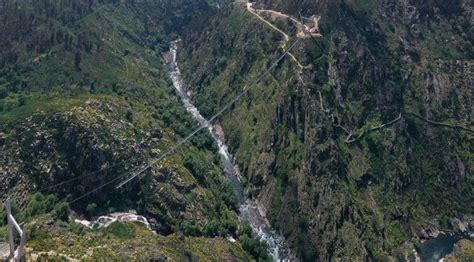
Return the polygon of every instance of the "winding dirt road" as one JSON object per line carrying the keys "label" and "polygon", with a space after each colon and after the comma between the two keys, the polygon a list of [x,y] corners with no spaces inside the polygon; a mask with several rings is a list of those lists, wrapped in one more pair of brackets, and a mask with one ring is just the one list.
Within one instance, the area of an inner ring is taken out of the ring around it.
{"label": "winding dirt road", "polygon": [[[283,35],[285,42],[283,46],[283,48],[285,47],[290,38],[289,38],[288,34],[287,34],[265,19],[257,13],[257,10],[253,8],[253,4],[249,2],[246,3],[247,9],[248,11],[254,15],[260,20],[269,26],[276,31]],[[260,11],[259,9],[258,11]]]}
{"label": "winding dirt road", "polygon": [[[284,40],[281,47],[284,50],[290,40],[290,36],[286,33],[270,22],[260,15],[259,13],[269,13],[273,16],[279,18],[288,19],[293,22],[298,30],[296,37],[302,38],[313,37],[319,37],[323,36],[319,32],[319,16],[312,16],[314,24],[311,28],[305,24],[302,23],[295,18],[277,11],[265,9],[255,9],[252,3],[247,0],[246,5],[246,10],[255,16],[255,17],[274,30],[278,32],[283,36]],[[309,65],[302,65],[294,55],[290,51],[288,54],[291,58],[298,66],[301,69],[305,69],[312,67]]]}
{"label": "winding dirt road", "polygon": [[260,15],[262,13],[269,13],[273,17],[277,18],[281,18],[289,20],[294,23],[298,30],[297,37],[303,38],[314,37],[319,37],[323,36],[319,32],[319,22],[321,17],[313,15],[310,19],[310,26],[294,17],[274,10],[266,9],[257,9],[253,7],[253,3],[247,1],[246,6],[247,4],[247,10],[257,16],[261,20],[270,26],[277,31],[278,31],[287,37],[284,38],[288,39],[288,35],[278,28],[272,24]]}
{"label": "winding dirt road", "polygon": [[307,38],[312,36],[314,37],[318,37],[322,36],[319,32],[319,23],[320,17],[318,16],[313,16],[310,18],[312,25],[311,27],[293,17],[277,11],[265,9],[261,9],[257,10],[253,9],[259,14],[260,13],[268,13],[272,15],[273,17],[287,19],[294,23],[296,27],[298,30],[297,37],[303,38]]}

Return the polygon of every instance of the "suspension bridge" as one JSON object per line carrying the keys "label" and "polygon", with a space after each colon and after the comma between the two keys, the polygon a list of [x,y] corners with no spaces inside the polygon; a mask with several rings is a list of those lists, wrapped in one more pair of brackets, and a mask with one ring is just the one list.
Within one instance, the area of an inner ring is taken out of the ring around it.
{"label": "suspension bridge", "polygon": [[[114,188],[117,189],[121,188],[135,179],[139,179],[142,174],[167,157],[172,154],[207,126],[201,125],[172,146],[157,158],[142,167],[137,169],[133,172],[124,173],[104,183],[81,195],[76,197],[71,200],[69,196],[62,200],[71,204],[75,203],[111,185],[115,184]],[[284,50],[282,54],[277,57],[269,67],[256,78],[247,85],[245,85],[237,96],[232,99],[211,117],[205,121],[210,125],[214,122],[247,94],[251,88],[255,86],[265,79],[276,66],[287,56],[291,56],[295,61],[297,59],[290,53],[297,45],[300,41],[306,37],[313,36],[307,26],[302,26],[302,30],[304,37],[298,36],[289,47]],[[14,249],[15,245],[13,241],[13,237],[10,237],[10,243],[0,243],[0,257],[4,254],[14,261],[18,261],[22,258],[24,248],[26,241],[26,233],[16,222],[10,212],[8,217],[9,225],[9,232],[16,230],[21,237],[20,243],[17,249]],[[39,190],[41,192],[48,191],[57,187],[65,185],[86,177],[92,176],[117,166],[124,163],[117,163],[102,169],[73,178]],[[290,42],[291,38],[281,31],[285,36],[285,42]],[[300,25],[305,25],[302,21]],[[144,155],[140,158],[144,159]]]}

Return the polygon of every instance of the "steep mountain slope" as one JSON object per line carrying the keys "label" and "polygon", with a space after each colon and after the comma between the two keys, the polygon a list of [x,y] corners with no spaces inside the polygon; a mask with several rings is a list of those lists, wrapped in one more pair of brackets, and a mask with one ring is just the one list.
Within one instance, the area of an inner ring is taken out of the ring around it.
{"label": "steep mountain slope", "polygon": [[[303,38],[271,74],[219,119],[231,150],[237,160],[248,195],[258,200],[274,228],[282,233],[302,261],[412,259],[420,240],[436,236],[440,231],[459,231],[474,220],[473,133],[473,6],[470,0],[443,1],[337,0],[297,1],[259,0],[249,7],[242,1],[212,0],[147,1],[139,0],[16,0],[0,2],[0,201],[12,196],[17,206],[14,213],[29,226],[28,259],[141,260],[266,260],[265,248],[254,239],[250,239],[251,228],[237,219],[237,202],[222,174],[222,167],[212,139],[206,133],[195,137],[188,146],[141,175],[138,179],[118,191],[114,187],[118,181],[136,172],[194,129],[197,125],[179,102],[166,73],[163,56],[171,39],[182,38],[178,61],[193,100],[204,115],[211,116],[268,67],[303,32],[295,26],[301,12],[305,22],[319,24],[320,30],[310,38]],[[70,205],[72,218],[91,219],[110,212],[135,210],[149,219],[154,234],[142,226],[130,223],[115,223],[109,228],[86,228],[69,219]],[[463,258],[471,254],[468,242],[460,244],[453,256]],[[0,242],[6,237],[5,221],[0,221]],[[259,12],[260,8],[276,12]]]}
{"label": "steep mountain slope", "polygon": [[[366,1],[256,1],[256,8],[271,8],[296,16],[302,10],[304,16],[320,15],[321,38],[306,39],[292,52],[300,63],[312,67],[303,69],[288,57],[265,82],[253,88],[244,99],[220,120],[246,181],[248,191],[263,203],[273,226],[281,231],[293,245],[301,259],[308,261],[343,258],[349,260],[381,260],[391,256],[400,259],[412,255],[413,244],[436,235],[438,230],[449,231],[459,230],[455,218],[463,220],[474,213],[473,140],[473,21],[473,7],[469,1]],[[210,115],[232,98],[253,78],[265,69],[281,52],[281,34],[260,21],[241,4],[236,3],[200,24],[194,24],[183,36],[182,70],[202,112]],[[294,25],[285,21],[271,18],[278,27],[289,34],[294,42]]]}
{"label": "steep mountain slope", "polygon": [[[179,151],[141,175],[140,180],[119,190],[115,189],[117,182],[136,172],[154,159],[197,126],[180,103],[167,75],[162,54],[167,51],[169,41],[192,20],[199,20],[214,9],[211,5],[222,1],[74,1],[70,0],[56,1],[43,0],[39,1],[3,1],[0,5],[2,24],[0,31],[0,184],[0,201],[11,197],[18,207],[16,217],[27,225],[30,238],[27,244],[28,258],[57,259],[64,257],[95,260],[133,258],[139,260],[162,259],[185,260],[252,260],[249,252],[258,247],[258,242],[245,245],[228,241],[227,237],[249,237],[249,231],[237,220],[235,196],[222,175],[222,168],[212,138],[204,133],[193,138],[187,148]],[[67,222],[68,203],[75,218],[91,218],[111,212],[133,210],[147,217],[156,235],[138,226],[118,223],[113,229],[90,229],[78,227],[72,219]],[[0,222],[0,242],[6,237],[3,218]]]}

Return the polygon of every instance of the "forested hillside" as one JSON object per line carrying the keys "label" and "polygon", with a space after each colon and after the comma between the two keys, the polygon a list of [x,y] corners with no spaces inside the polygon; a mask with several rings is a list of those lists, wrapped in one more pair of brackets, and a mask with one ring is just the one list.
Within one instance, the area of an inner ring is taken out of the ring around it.
{"label": "forested hillside", "polygon": [[[195,1],[54,1],[43,0],[39,1],[1,1],[0,7],[0,149],[0,201],[9,197],[14,201],[17,220],[26,226],[29,234],[27,260],[46,259],[120,260],[124,259],[151,260],[251,260],[254,250],[259,244],[253,240],[244,245],[227,241],[226,237],[251,239],[249,231],[237,218],[236,200],[228,184],[224,179],[215,147],[209,135],[203,133],[193,139],[186,149],[178,152],[140,176],[139,181],[120,190],[115,190],[116,182],[131,175],[154,159],[197,126],[180,103],[167,76],[163,55],[168,49],[169,42],[193,19],[197,20],[215,10],[215,2]],[[131,210],[147,217],[155,234],[143,227],[128,223],[119,223],[110,228],[89,229],[77,224],[73,219],[91,219],[113,212],[128,212]],[[0,243],[6,239],[5,220],[0,222]]]}
{"label": "forested hillside", "polygon": [[[320,15],[321,36],[303,40],[292,52],[300,64],[288,57],[266,81],[250,90],[248,95],[220,120],[250,191],[265,207],[273,226],[282,232],[292,244],[301,259],[307,261],[340,259],[352,261],[414,258],[413,250],[424,240],[437,236],[439,232],[460,232],[459,221],[471,221],[474,210],[473,143],[473,37],[472,2],[463,1],[255,1],[256,10],[272,9],[298,17],[300,10],[303,16]],[[234,4],[233,8],[221,12],[201,25],[195,25],[185,34],[181,59],[188,83],[201,110],[210,114],[225,104],[281,54],[282,34],[261,21],[242,4]],[[268,21],[291,36],[290,42],[296,41],[294,23],[266,15]],[[208,26],[203,32],[196,29],[202,26]]]}
{"label": "forested hillside", "polygon": [[[259,0],[251,2],[223,0],[0,0],[0,200],[13,199],[15,216],[28,232],[26,260],[147,261],[269,261],[273,252],[255,236],[265,231],[246,222],[241,213],[251,206],[259,225],[264,225],[276,247],[289,247],[284,255],[296,261],[415,261],[424,241],[434,239],[442,233],[461,235],[474,231],[474,73],[474,8],[471,0],[442,1],[342,0]],[[211,117],[239,95],[240,99],[216,118],[211,134],[200,132],[172,154],[166,153],[200,125],[183,105],[178,94],[195,104],[206,119]],[[226,143],[235,161],[227,159],[236,174],[233,181],[244,186],[244,204],[235,196],[235,185],[228,182],[221,152]],[[176,39],[179,69],[184,79],[182,94],[178,92],[168,64],[170,43]],[[447,260],[472,258],[472,240],[460,240]],[[148,219],[144,221],[93,224],[88,222],[124,214]],[[6,219],[0,220],[0,243],[7,240]],[[117,183],[135,175],[135,179],[117,189]],[[280,63],[273,64],[288,48],[292,48]],[[268,75],[260,75],[271,67]]]}

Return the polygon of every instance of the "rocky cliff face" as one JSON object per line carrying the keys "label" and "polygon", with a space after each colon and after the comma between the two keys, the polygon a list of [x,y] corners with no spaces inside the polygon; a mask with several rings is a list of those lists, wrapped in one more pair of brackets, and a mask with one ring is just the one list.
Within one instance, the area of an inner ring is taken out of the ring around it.
{"label": "rocky cliff face", "polygon": [[[472,173],[473,96],[472,7],[467,1],[444,2],[388,1],[326,1],[291,3],[287,1],[257,1],[256,8],[272,8],[294,15],[301,9],[308,15],[321,15],[321,37],[304,40],[293,53],[301,64],[310,66],[303,69],[288,57],[262,84],[253,88],[245,98],[220,120],[234,154],[246,179],[249,192],[264,203],[273,225],[287,236],[298,252],[300,258],[307,261],[340,258],[360,260],[391,257],[402,258],[411,251],[407,244],[429,236],[426,227],[450,231],[451,219],[474,212],[474,181]],[[279,53],[280,34],[257,19],[241,5],[237,4],[204,22],[208,29],[196,30],[201,24],[186,33],[182,43],[187,52],[182,54],[183,71],[202,111],[211,114],[233,97],[242,87],[266,68]],[[291,30],[291,24],[273,20],[283,30]]]}

